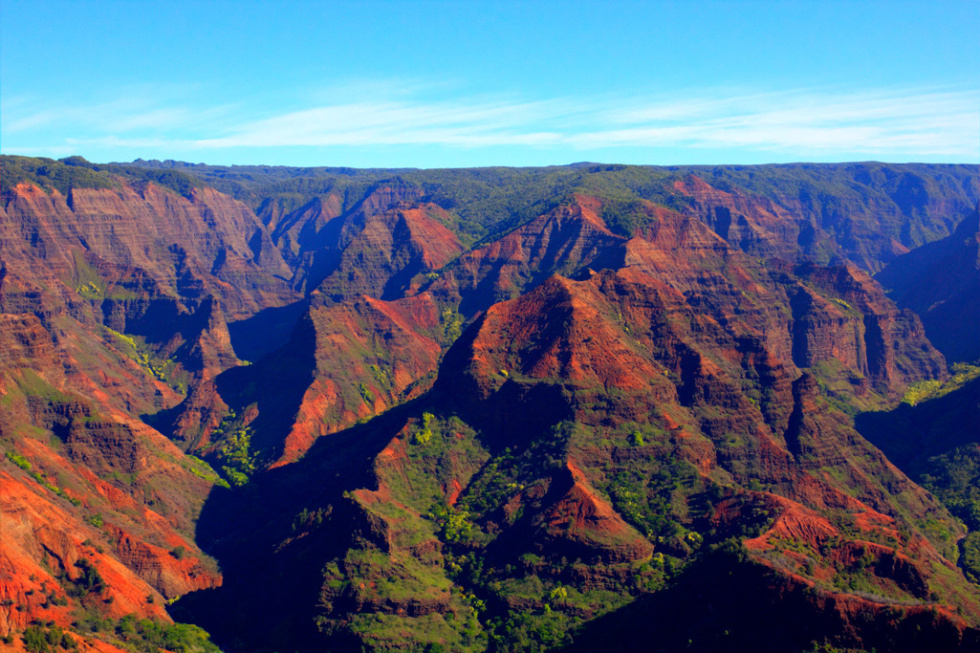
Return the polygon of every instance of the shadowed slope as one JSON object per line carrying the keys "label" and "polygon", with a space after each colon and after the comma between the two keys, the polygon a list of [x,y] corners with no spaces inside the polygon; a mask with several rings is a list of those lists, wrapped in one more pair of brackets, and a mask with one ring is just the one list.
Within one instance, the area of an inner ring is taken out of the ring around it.
{"label": "shadowed slope", "polygon": [[980,215],[975,211],[962,221],[953,234],[941,240],[923,246],[897,259],[874,278],[889,292],[891,298],[900,306],[911,309],[920,315],[930,340],[952,362],[972,362],[980,359],[980,340],[977,336],[976,327],[980,322]]}

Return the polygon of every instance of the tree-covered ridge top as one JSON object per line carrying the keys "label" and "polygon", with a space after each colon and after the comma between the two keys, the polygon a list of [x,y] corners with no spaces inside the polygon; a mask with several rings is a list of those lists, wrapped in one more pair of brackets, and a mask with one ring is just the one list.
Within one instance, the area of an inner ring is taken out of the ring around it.
{"label": "tree-covered ridge top", "polygon": [[118,187],[121,181],[138,185],[150,182],[188,197],[193,188],[200,188],[206,185],[194,176],[176,170],[157,170],[122,164],[94,164],[77,155],[57,160],[41,157],[1,156],[0,161],[1,178],[0,185],[5,193],[18,184],[28,182],[48,191],[56,190],[65,196],[73,188],[86,188],[105,189]]}
{"label": "tree-covered ridge top", "polygon": [[677,180],[694,174],[722,191],[744,190],[766,196],[794,195],[802,191],[851,195],[857,191],[892,196],[913,177],[930,189],[938,186],[957,187],[977,194],[980,166],[973,164],[896,164],[875,162],[736,165],[653,166],[588,163],[526,168],[504,167],[429,169],[396,168],[302,167],[237,165],[225,166],[156,160],[94,164],[77,155],[56,161],[48,158],[2,155],[4,187],[26,180],[46,188],[111,187],[111,174],[135,180],[150,180],[175,190],[206,184],[242,199],[290,192],[307,193],[339,191],[384,183],[417,187],[455,208],[490,199],[486,194],[493,188],[504,194],[517,188],[524,194],[589,191],[605,197],[626,194],[652,200],[669,193],[668,186]]}
{"label": "tree-covered ridge top", "polygon": [[976,188],[980,166],[968,164],[894,164],[877,162],[661,166],[606,164],[586,162],[546,167],[502,167],[427,169],[359,169],[342,167],[229,166],[137,160],[129,164],[110,164],[158,170],[179,170],[198,177],[220,190],[238,195],[277,189],[300,189],[316,180],[327,180],[340,187],[359,181],[378,183],[388,181],[418,186],[432,193],[442,190],[462,204],[471,197],[466,191],[489,188],[550,186],[552,192],[560,188],[595,191],[601,195],[612,192],[626,192],[648,199],[674,181],[693,174],[722,190],[742,189],[764,195],[796,193],[801,189],[827,193],[835,193],[873,190],[891,195],[902,182],[904,175],[914,175],[930,186],[953,183],[959,186]]}
{"label": "tree-covered ridge top", "polygon": [[341,195],[347,209],[380,185],[415,188],[426,199],[459,216],[459,231],[464,240],[486,242],[561,204],[577,192],[607,200],[613,230],[628,231],[630,222],[631,202],[642,199],[677,209],[691,201],[674,188],[674,183],[695,175],[719,190],[761,196],[782,205],[794,197],[813,215],[826,216],[839,211],[842,200],[866,206],[889,207],[896,213],[912,217],[921,212],[920,199],[934,195],[963,194],[971,204],[980,200],[980,166],[967,164],[815,163],[752,165],[648,166],[583,162],[562,166],[518,168],[502,167],[451,169],[362,169],[326,167],[308,168],[277,166],[216,166],[168,161],[136,161],[131,164],[116,164],[144,169],[184,172],[221,191],[231,194],[257,210],[263,201],[277,200],[288,210],[297,208],[314,196]]}

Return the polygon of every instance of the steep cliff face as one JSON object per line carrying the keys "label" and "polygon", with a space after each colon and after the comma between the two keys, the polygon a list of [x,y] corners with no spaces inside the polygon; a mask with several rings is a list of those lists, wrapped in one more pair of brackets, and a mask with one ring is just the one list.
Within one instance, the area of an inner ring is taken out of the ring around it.
{"label": "steep cliff face", "polygon": [[[788,453],[799,462],[802,432],[823,443],[828,457],[836,456],[827,439],[833,431],[836,444],[852,440],[853,432],[842,436],[841,425],[833,421],[823,426],[814,403],[821,401],[816,378],[806,373],[790,387],[790,380],[800,373],[789,363],[767,354],[760,342],[751,342],[736,329],[724,329],[717,321],[685,304],[683,296],[666,288],[644,272],[629,269],[615,274],[603,273],[579,282],[555,278],[517,301],[494,305],[478,323],[478,334],[469,346],[451,352],[441,378],[464,397],[476,398],[475,410],[485,410],[484,419],[521,415],[516,406],[494,405],[523,397],[520,378],[552,380],[563,388],[565,418],[582,405],[586,413],[575,415],[576,422],[588,424],[591,419],[610,419],[609,414],[635,421],[645,413],[655,414],[662,405],[677,404],[687,411],[671,417],[672,421],[693,423],[713,442],[700,445],[707,456],[700,464],[719,464],[746,483],[769,466],[775,483]],[[611,398],[602,398],[602,411],[566,397],[574,387],[587,395],[596,388],[616,388]],[[884,460],[878,455],[872,475],[884,484]],[[500,433],[515,432],[515,427],[502,422]],[[881,502],[880,490],[874,490],[874,503]],[[823,438],[813,433],[822,429],[828,432]],[[749,401],[757,392],[762,400]]]}
{"label": "steep cliff face", "polygon": [[970,532],[959,542],[960,552],[958,564],[973,582],[980,580],[980,515],[977,508],[980,503],[980,382],[980,367],[962,364],[954,366],[951,378],[944,385],[937,382],[920,384],[912,389],[901,404],[890,410],[865,413],[858,416],[855,424],[861,433],[882,450],[895,464],[934,494],[966,525]]}
{"label": "steep cliff face", "polygon": [[388,302],[363,295],[344,303],[314,302],[298,324],[285,348],[254,366],[232,370],[215,379],[220,403],[237,416],[235,426],[251,429],[256,450],[261,450],[264,464],[282,465],[300,458],[320,436],[333,433],[418,396],[428,388],[441,356],[444,333],[436,303],[426,294]]}
{"label": "steep cliff face", "polygon": [[[796,269],[804,284],[794,298],[794,359],[800,367],[810,367],[820,361],[837,361],[859,372],[880,388],[900,393],[911,383],[922,378],[942,378],[945,373],[945,361],[929,342],[919,318],[909,310],[900,310],[888,299],[877,284],[863,272],[851,266],[836,268],[820,268],[805,264]],[[829,299],[819,296],[821,292],[833,293]]]}
{"label": "steep cliff face", "polygon": [[[286,343],[274,356],[250,369],[233,370],[190,396],[172,412],[169,431],[196,450],[212,454],[229,428],[247,429],[263,465],[284,464],[302,456],[315,440],[416,396],[427,387],[426,378],[434,373],[443,348],[462,321],[451,309],[445,313],[428,293],[417,294],[422,280],[463,251],[457,237],[441,223],[447,219],[445,212],[431,204],[407,204],[405,192],[386,187],[375,190],[349,212],[331,218],[308,234],[320,247],[304,260],[295,280],[301,284],[317,284],[310,293],[302,317]],[[305,232],[316,228],[323,214],[306,215],[307,207],[279,222]]]}
{"label": "steep cliff face", "polygon": [[804,165],[779,167],[775,175],[763,177],[745,168],[696,170],[674,183],[674,190],[690,199],[688,212],[699,217],[735,247],[757,255],[797,260],[801,257],[821,263],[849,262],[873,274],[896,258],[917,247],[952,234],[958,219],[974,205],[970,197],[977,187],[967,168],[940,170],[923,166],[895,168],[882,164],[846,164],[839,166]]}
{"label": "steep cliff face", "polygon": [[[17,471],[8,474],[6,470],[0,476],[3,488],[4,580],[0,592],[18,608],[4,611],[6,632],[23,629],[32,622],[53,620],[62,627],[70,628],[82,610],[104,602],[106,610],[94,609],[114,620],[131,613],[146,618],[169,621],[165,608],[165,601],[193,591],[220,584],[221,577],[209,562],[204,564],[190,537],[178,533],[159,515],[148,510],[135,519],[137,535],[132,524],[116,525],[110,511],[95,513],[86,522],[75,504],[51,495],[42,484]],[[140,505],[111,486],[92,478],[87,485],[108,495],[106,499],[115,503],[108,509],[138,511]],[[75,497],[89,510],[103,507],[98,503],[85,500],[82,492]]]}
{"label": "steep cliff face", "polygon": [[[8,270],[44,284],[41,274],[96,283],[92,292],[100,291],[98,279],[80,280],[76,260],[77,253],[118,266],[137,269],[179,297],[187,276],[202,283],[204,292],[220,297],[224,311],[233,318],[240,318],[290,297],[285,284],[275,278],[291,274],[279,253],[269,245],[269,237],[257,219],[246,206],[209,188],[194,191],[188,199],[150,183],[138,188],[124,184],[118,189],[73,188],[66,197],[54,189],[49,194],[37,187],[24,183],[4,190],[2,245]],[[42,270],[31,264],[38,260],[45,262]]]}
{"label": "steep cliff face", "polygon": [[554,273],[571,275],[591,267],[599,269],[622,266],[622,245],[625,239],[612,233],[597,213],[601,206],[599,200],[583,195],[576,195],[572,199],[491,243],[465,254],[447,268],[431,288],[432,293],[446,303],[459,306],[459,311],[468,318],[498,302],[516,297],[525,289],[533,288]]}
{"label": "steep cliff face", "polygon": [[[21,183],[4,189],[0,231],[0,305],[2,309],[0,442],[4,452],[4,557],[5,633],[48,621],[84,634],[86,619],[116,620],[128,615],[169,622],[164,603],[188,592],[221,584],[221,575],[194,542],[194,522],[217,476],[205,463],[187,458],[170,441],[139,419],[175,405],[188,389],[236,363],[223,311],[239,316],[290,298],[288,289],[272,275],[284,272],[282,259],[267,252],[263,261],[251,249],[260,226],[246,207],[210,189],[200,189],[185,197],[151,184],[136,186],[120,183],[116,189],[73,188],[66,194]],[[80,646],[109,651],[113,647],[86,634]]]}
{"label": "steep cliff face", "polygon": [[334,193],[323,197],[315,197],[297,209],[288,212],[278,203],[267,200],[257,209],[257,214],[268,227],[273,242],[282,254],[292,265],[297,266],[306,254],[323,247],[326,234],[323,230],[329,222],[341,215],[343,199]]}
{"label": "steep cliff face", "polygon": [[85,331],[101,339],[113,333],[121,352],[142,362],[158,378],[182,394],[237,362],[225,321],[252,315],[262,308],[284,304],[297,298],[279,277],[290,273],[276,252],[260,252],[262,242],[272,242],[253,214],[243,205],[211,189],[194,189],[187,198],[149,183],[137,188],[120,181],[116,189],[72,188],[67,196],[23,183],[5,189],[1,239],[3,264],[0,281],[0,301],[6,314],[39,314],[46,329],[65,335]]}
{"label": "steep cliff face", "polygon": [[445,227],[449,216],[436,204],[422,202],[420,190],[408,187],[380,185],[345,211],[341,197],[335,194],[315,197],[299,208],[280,215],[275,204],[263,204],[259,211],[268,222],[273,243],[282,250],[293,266],[292,286],[307,293],[318,290],[336,302],[365,293],[376,298],[393,299],[402,296],[408,289],[414,276],[436,270],[463,251],[456,234]]}
{"label": "steep cliff face", "polygon": [[[869,558],[874,571],[866,580],[879,601],[902,606],[901,595],[920,602],[940,585],[967,614],[977,614],[977,593],[965,581],[948,587],[944,576],[953,564],[938,551],[954,557],[953,540],[928,540],[928,516],[942,511],[936,501],[892,467],[885,458],[847,426],[847,417],[830,409],[814,378],[806,373],[789,387],[794,370],[770,357],[759,366],[760,354],[722,332],[690,328],[694,317],[674,293],[669,303],[651,292],[658,284],[638,272],[605,273],[583,282],[552,280],[519,300],[494,306],[474,328],[475,334],[451,352],[442,371],[448,388],[476,400],[467,413],[511,447],[520,447],[520,438],[547,431],[546,425],[524,417],[533,411],[539,419],[572,419],[577,429],[564,444],[564,455],[594,486],[605,488],[619,512],[650,536],[662,527],[663,505],[629,487],[624,477],[656,478],[657,470],[641,470],[643,454],[656,450],[684,461],[703,485],[687,499],[688,511],[679,523],[709,539],[725,532],[725,524],[752,522],[745,509],[759,501],[773,519],[758,537],[744,541],[751,559],[785,577],[787,588],[803,582],[818,597],[808,608],[819,614],[828,598],[856,589],[846,584],[857,558]],[[703,545],[700,536],[673,539],[662,534],[652,540],[663,554],[684,557],[685,547]],[[978,635],[948,611],[949,624],[962,633],[962,646]],[[573,551],[585,561],[588,556],[579,548],[552,543],[538,551],[558,552]],[[749,400],[756,383],[764,398],[758,403]],[[569,514],[560,501],[547,514]],[[835,635],[846,641],[849,626],[842,625]],[[574,542],[579,539],[574,526],[563,531]],[[853,596],[844,600],[871,607],[867,600]],[[754,367],[770,378],[744,374]],[[725,498],[734,481],[737,499]],[[549,394],[541,386],[558,385],[561,389]],[[768,488],[768,493],[749,489],[756,483]],[[499,415],[521,416],[519,425]],[[701,513],[714,527],[699,526]],[[606,537],[606,547],[618,547],[614,538]],[[514,498],[500,500],[512,511]],[[929,635],[941,637],[942,625]],[[910,513],[924,516],[905,521]]]}
{"label": "steep cliff face", "polygon": [[808,244],[813,251],[806,252],[809,256],[830,254],[819,249],[827,246],[828,234],[818,233],[816,225],[804,222],[795,214],[770,199],[737,192],[731,193],[713,187],[697,176],[691,175],[675,182],[674,189],[681,194],[691,198],[689,211],[697,216],[722,238],[739,249],[756,255],[794,260],[800,250],[800,245]]}
{"label": "steep cliff face", "polygon": [[[72,345],[56,344],[27,317],[18,324],[6,319],[4,333],[4,362],[0,374],[4,391],[0,434],[5,456],[0,477],[2,485],[3,570],[0,574],[0,592],[5,598],[4,631],[21,630],[38,620],[73,629],[83,613],[116,620],[128,614],[169,622],[164,602],[188,592],[221,584],[221,576],[193,541],[194,523],[216,475],[204,464],[194,467],[168,440],[129,414],[137,405],[150,406],[154,399],[131,391],[152,384],[135,364],[128,366],[112,359],[114,352],[102,343],[84,342],[86,355],[104,358],[95,377],[81,371],[86,362]],[[119,394],[111,401],[104,392],[112,388],[111,377],[119,384]]]}
{"label": "steep cliff face", "polygon": [[378,213],[366,212],[372,196],[367,199],[361,213],[351,216],[339,230],[339,256],[335,267],[317,287],[317,291],[337,301],[364,294],[382,299],[396,299],[409,291],[414,278],[440,268],[464,250],[455,235],[439,222],[439,217],[444,211],[433,204],[405,205]]}

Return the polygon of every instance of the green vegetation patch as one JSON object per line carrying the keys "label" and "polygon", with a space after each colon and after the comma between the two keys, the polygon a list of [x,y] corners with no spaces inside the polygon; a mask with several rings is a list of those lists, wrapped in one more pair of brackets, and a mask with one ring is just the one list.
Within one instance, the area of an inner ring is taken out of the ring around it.
{"label": "green vegetation patch", "polygon": [[117,620],[107,617],[97,609],[89,608],[76,613],[73,625],[78,632],[90,635],[134,653],[162,653],[166,651],[174,653],[221,653],[219,647],[210,640],[210,635],[198,626],[184,623],[163,623],[148,619],[141,619],[131,613]]}
{"label": "green vegetation patch", "polygon": [[36,372],[29,368],[22,368],[19,375],[15,379],[18,388],[26,397],[35,397],[46,400],[52,403],[68,403],[74,401],[76,398],[56,388],[47,381]]}
{"label": "green vegetation patch", "polygon": [[957,448],[946,454],[930,459],[927,468],[919,477],[920,484],[931,492],[944,503],[953,515],[960,519],[971,532],[960,544],[960,563],[969,579],[975,583],[980,583],[980,445],[974,443]]}
{"label": "green vegetation patch", "polygon": [[980,366],[961,363],[955,363],[951,368],[953,375],[945,382],[936,379],[918,382],[910,386],[903,397],[902,402],[911,406],[915,406],[921,402],[940,398],[962,388],[967,384],[980,376]]}
{"label": "green vegetation patch", "polygon": [[835,358],[830,358],[814,364],[809,370],[816,378],[824,398],[835,409],[849,416],[853,416],[861,412],[883,408],[888,402],[886,397],[873,390],[869,390],[860,396],[855,393],[855,388],[863,382],[864,378],[861,374],[848,368]]}
{"label": "green vegetation patch", "polygon": [[348,551],[342,566],[347,579],[354,584],[365,583],[365,594],[398,601],[407,601],[429,597],[437,597],[450,590],[452,583],[445,575],[441,565],[429,565],[408,554],[391,555],[376,549],[353,549]]}
{"label": "green vegetation patch", "polygon": [[463,316],[451,307],[445,307],[440,314],[440,323],[442,327],[443,343],[445,345],[451,344],[461,336],[462,327],[464,320]]}
{"label": "green vegetation patch", "polygon": [[251,452],[252,429],[245,427],[234,430],[223,437],[216,454],[217,463],[225,479],[232,485],[238,487],[245,485],[256,470],[257,459]]}
{"label": "green vegetation patch", "polygon": [[602,202],[601,217],[611,231],[626,237],[632,237],[650,222],[650,217],[643,202],[639,198],[626,196],[627,197],[618,197],[604,198]]}
{"label": "green vegetation patch", "polygon": [[486,636],[478,620],[453,613],[445,615],[433,613],[417,617],[409,617],[392,614],[374,613],[355,614],[348,627],[365,645],[368,650],[407,651],[426,653],[473,653],[486,650]]}
{"label": "green vegetation patch", "polygon": [[67,159],[61,162],[52,159],[15,156],[2,156],[0,160],[0,182],[5,190],[25,181],[37,186],[49,192],[55,189],[66,196],[71,188],[111,188],[118,185],[110,174],[84,165],[72,165],[78,158]]}
{"label": "green vegetation patch", "polygon": [[28,653],[55,653],[60,650],[73,651],[78,650],[78,643],[72,635],[64,631],[52,622],[41,624],[33,624],[24,630],[21,637],[23,646]]}
{"label": "green vegetation patch", "polygon": [[105,331],[110,335],[117,346],[121,348],[124,353],[154,378],[168,385],[180,394],[186,394],[188,384],[191,376],[181,368],[175,360],[158,357],[142,336],[134,336],[118,332],[104,325]]}
{"label": "green vegetation patch", "polygon": [[543,653],[550,650],[555,650],[572,642],[572,631],[581,621],[561,611],[557,611],[546,605],[539,610],[514,612],[490,622],[489,626],[490,638],[496,650],[509,651],[520,651],[526,653]]}
{"label": "green vegetation patch", "polygon": [[187,454],[179,459],[178,463],[192,474],[209,482],[227,488],[231,485],[224,479],[205,461],[190,454]]}
{"label": "green vegetation patch", "polygon": [[454,415],[445,416],[423,410],[419,417],[413,421],[406,445],[407,459],[400,459],[397,464],[378,469],[378,473],[394,493],[408,501],[423,515],[435,513],[447,509],[446,500],[447,489],[438,481],[455,479],[464,488],[473,476],[487,460],[488,454],[480,445],[472,428]]}

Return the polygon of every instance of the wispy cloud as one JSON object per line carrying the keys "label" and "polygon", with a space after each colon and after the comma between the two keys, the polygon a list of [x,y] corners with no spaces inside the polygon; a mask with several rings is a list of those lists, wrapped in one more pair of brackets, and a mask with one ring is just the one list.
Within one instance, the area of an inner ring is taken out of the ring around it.
{"label": "wispy cloud", "polygon": [[234,105],[222,104],[203,106],[193,102],[195,94],[201,92],[198,86],[135,85],[119,89],[110,94],[111,99],[91,101],[76,99],[70,102],[52,102],[43,97],[31,96],[4,97],[0,107],[0,130],[6,136],[35,135],[50,133],[83,133],[119,135],[136,131],[147,131],[163,132],[214,127],[217,119],[228,118]]}
{"label": "wispy cloud", "polygon": [[561,135],[527,128],[547,121],[568,111],[561,101],[514,103],[491,103],[449,102],[422,104],[418,103],[382,101],[346,103],[293,112],[267,119],[243,124],[224,137],[196,141],[198,145],[205,148],[245,146],[255,147],[309,145],[315,146],[430,144],[476,147],[498,144],[531,144],[556,141]]}
{"label": "wispy cloud", "polygon": [[[5,151],[24,150],[36,138],[37,149],[94,146],[105,148],[146,148],[209,151],[237,148],[432,145],[471,149],[505,146],[581,151],[615,148],[685,147],[778,152],[800,156],[855,152],[870,156],[942,156],[975,159],[980,148],[980,89],[877,89],[855,92],[821,89],[805,89],[762,92],[752,89],[702,89],[669,96],[643,97],[562,97],[539,100],[458,96],[429,101],[432,85],[367,83],[315,94],[314,106],[250,117],[247,104],[200,107],[190,103],[123,99],[60,110],[37,108],[37,103],[21,99],[3,102],[2,132],[16,141]],[[53,143],[45,134],[70,134]]]}

